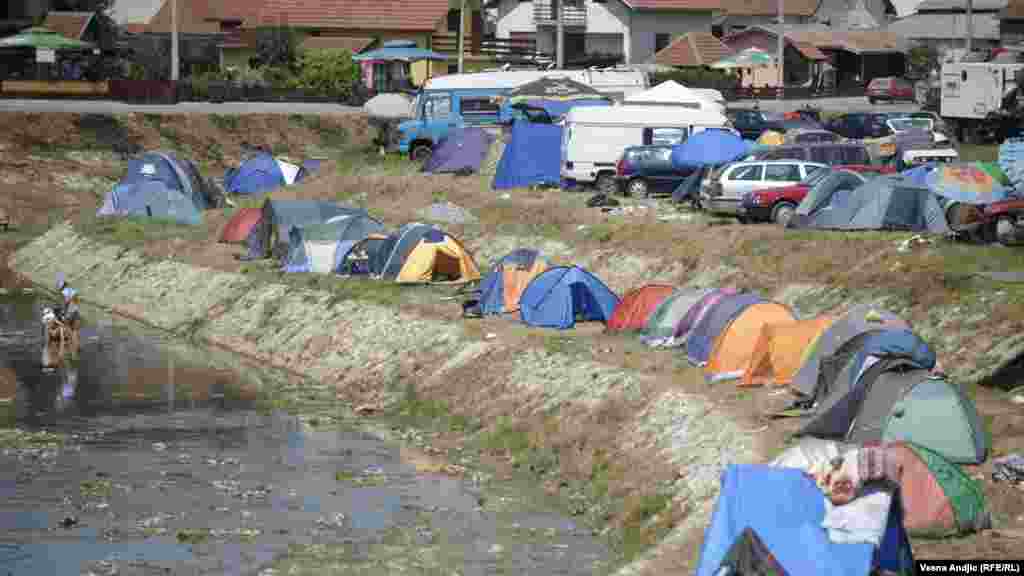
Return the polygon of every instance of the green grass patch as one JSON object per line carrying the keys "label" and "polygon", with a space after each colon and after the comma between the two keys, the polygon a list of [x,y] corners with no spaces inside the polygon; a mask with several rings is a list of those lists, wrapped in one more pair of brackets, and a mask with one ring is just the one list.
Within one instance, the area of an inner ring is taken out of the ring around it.
{"label": "green grass patch", "polygon": [[184,529],[177,531],[176,538],[179,543],[190,545],[200,544],[205,542],[209,539],[211,534],[209,529]]}
{"label": "green grass patch", "polygon": [[66,438],[62,435],[44,431],[33,432],[15,428],[9,429],[0,429],[0,449],[55,449],[61,447]]}
{"label": "green grass patch", "polygon": [[671,501],[671,497],[664,494],[650,494],[641,496],[637,502],[628,510],[628,517],[617,546],[619,553],[624,561],[628,562],[636,558],[667,535],[674,525],[673,521],[667,518],[659,522],[651,523],[650,521],[666,510]]}
{"label": "green grass patch", "polygon": [[998,145],[984,145],[962,144],[958,148],[958,153],[961,161],[967,162],[972,161],[994,162],[998,160]]}
{"label": "green grass patch", "polygon": [[211,123],[222,131],[235,132],[238,130],[240,124],[238,116],[232,115],[210,114],[209,117]]}
{"label": "green grass patch", "polygon": [[105,479],[96,479],[92,480],[85,480],[80,483],[80,491],[82,496],[86,498],[105,498],[110,496],[112,492],[112,485],[110,481]]}
{"label": "green grass patch", "polygon": [[[422,397],[412,382],[405,383],[401,398],[391,410],[391,414],[401,425],[413,427],[431,428],[459,432],[471,432],[479,429],[480,425],[465,415],[454,413],[450,405],[445,401],[426,398]],[[392,387],[401,386],[397,382]]]}
{"label": "green grass patch", "polygon": [[615,227],[610,224],[598,224],[593,226],[589,227],[584,230],[584,234],[588,239],[602,243],[608,242],[613,239],[615,232]]}
{"label": "green grass patch", "polygon": [[96,239],[136,248],[147,241],[177,238],[189,240],[207,240],[208,232],[204,226],[192,226],[178,223],[173,221],[154,218],[134,217],[116,217],[104,218],[88,214],[73,225],[77,232]]}

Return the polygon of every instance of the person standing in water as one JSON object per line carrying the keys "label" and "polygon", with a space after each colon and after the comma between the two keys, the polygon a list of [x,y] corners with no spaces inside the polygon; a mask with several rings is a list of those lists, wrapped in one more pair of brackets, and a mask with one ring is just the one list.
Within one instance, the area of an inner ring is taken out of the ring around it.
{"label": "person standing in water", "polygon": [[62,299],[62,307],[59,314],[61,321],[69,327],[76,334],[81,324],[79,306],[79,300],[77,291],[68,284],[65,279],[63,274],[59,274],[57,280],[57,290],[61,293]]}

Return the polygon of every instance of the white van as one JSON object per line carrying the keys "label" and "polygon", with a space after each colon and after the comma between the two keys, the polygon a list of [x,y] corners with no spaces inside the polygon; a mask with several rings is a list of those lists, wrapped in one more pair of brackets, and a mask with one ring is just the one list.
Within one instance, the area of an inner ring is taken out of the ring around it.
{"label": "white van", "polygon": [[681,107],[631,105],[607,107],[577,107],[570,110],[565,119],[561,152],[561,177],[571,182],[596,184],[601,189],[611,189],[615,184],[616,165],[626,147],[644,145],[671,145],[681,143],[688,137],[707,128],[732,128],[728,119],[720,112]]}

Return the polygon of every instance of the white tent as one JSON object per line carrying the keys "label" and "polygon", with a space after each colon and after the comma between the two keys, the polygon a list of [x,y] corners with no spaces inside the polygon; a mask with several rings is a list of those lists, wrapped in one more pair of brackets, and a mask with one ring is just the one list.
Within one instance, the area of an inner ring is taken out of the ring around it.
{"label": "white tent", "polygon": [[646,91],[635,93],[626,97],[623,103],[625,105],[664,105],[679,106],[720,112],[724,109],[722,105],[712,100],[706,95],[690,89],[672,80],[668,80]]}

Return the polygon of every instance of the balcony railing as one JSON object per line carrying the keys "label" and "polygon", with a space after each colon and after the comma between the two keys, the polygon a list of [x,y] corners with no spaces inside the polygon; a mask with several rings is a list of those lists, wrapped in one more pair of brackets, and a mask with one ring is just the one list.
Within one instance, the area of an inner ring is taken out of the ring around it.
{"label": "balcony railing", "polygon": [[584,0],[534,0],[534,25],[539,26],[557,26],[556,8],[559,3],[564,3],[563,12],[563,25],[567,27],[585,28],[587,23],[587,14]]}
{"label": "balcony railing", "polygon": [[[549,59],[537,50],[535,39],[516,38],[506,39],[478,39],[476,44],[467,36],[465,43],[465,55],[471,57],[482,57],[502,63],[546,63]],[[458,53],[458,34],[453,32],[446,33],[435,33],[432,38],[432,49],[437,52],[456,57]]]}

